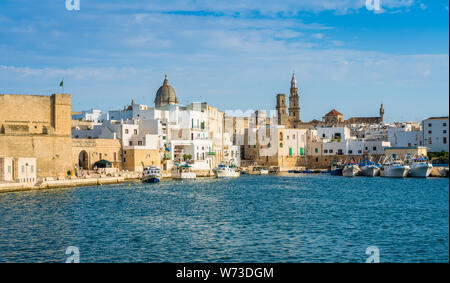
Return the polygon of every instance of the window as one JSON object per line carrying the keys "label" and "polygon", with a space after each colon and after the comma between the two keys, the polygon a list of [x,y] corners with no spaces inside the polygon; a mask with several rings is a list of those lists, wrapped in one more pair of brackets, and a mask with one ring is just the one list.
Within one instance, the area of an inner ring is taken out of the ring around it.
{"label": "window", "polygon": [[343,154],[343,153],[342,149],[338,149],[338,154]]}
{"label": "window", "polygon": [[376,145],[375,147],[374,145],[373,150],[376,151],[377,149]]}
{"label": "window", "polygon": [[368,147],[365,147],[365,150],[368,150]]}
{"label": "window", "polygon": [[322,136],[324,139],[326,137],[325,133],[323,133]]}
{"label": "window", "polygon": [[429,122],[428,127],[432,127],[432,124],[430,123]]}
{"label": "window", "polygon": [[142,141],[138,141],[138,146],[142,146]]}
{"label": "window", "polygon": [[315,153],[318,153],[318,148],[315,148]]}
{"label": "window", "polygon": [[125,129],[125,134],[128,134],[129,132],[129,130],[127,129]]}
{"label": "window", "polygon": [[138,133],[137,129],[134,129],[134,135],[137,135]]}
{"label": "window", "polygon": [[99,156],[100,159],[102,159],[102,153],[100,153]]}
{"label": "window", "polygon": [[443,130],[443,134],[446,134],[448,132],[445,130]]}
{"label": "window", "polygon": [[447,144],[447,137],[443,137],[443,143],[446,144]]}
{"label": "window", "polygon": [[21,166],[22,172],[23,173],[25,173],[25,166]]}
{"label": "window", "polygon": [[432,139],[430,136],[428,139],[428,144],[432,145],[430,144],[432,144]]}
{"label": "window", "polygon": [[117,158],[117,153],[115,152],[113,153],[114,157],[114,162],[116,162]]}
{"label": "window", "polygon": [[351,154],[354,152],[351,150],[349,150],[348,153]]}
{"label": "window", "polygon": [[10,175],[11,171],[11,166],[9,164],[8,168],[8,172]]}
{"label": "window", "polygon": [[408,143],[408,147],[411,147],[411,143]]}
{"label": "window", "polygon": [[446,127],[448,125],[445,123],[443,123],[443,127]]}
{"label": "window", "polygon": [[304,155],[303,148],[304,147],[300,147],[300,155],[303,156]]}
{"label": "window", "polygon": [[280,143],[279,146],[282,147],[283,147],[283,143]]}
{"label": "window", "polygon": [[34,173],[34,167],[32,164],[30,167],[30,172],[33,173]]}
{"label": "window", "polygon": [[363,152],[360,150],[358,150],[358,154],[361,154]]}
{"label": "window", "polygon": [[432,134],[432,131],[430,130],[429,129],[428,134]]}
{"label": "window", "polygon": [[324,153],[328,153],[328,150],[326,149],[325,148]]}
{"label": "window", "polygon": [[333,149],[331,149],[330,148],[329,153],[333,153]]}
{"label": "window", "polygon": [[286,136],[287,140],[289,140],[289,135]]}
{"label": "window", "polygon": [[123,162],[125,163],[126,162],[126,158],[123,158]]}
{"label": "window", "polygon": [[132,146],[133,144],[133,142],[131,141],[129,141],[129,146]]}

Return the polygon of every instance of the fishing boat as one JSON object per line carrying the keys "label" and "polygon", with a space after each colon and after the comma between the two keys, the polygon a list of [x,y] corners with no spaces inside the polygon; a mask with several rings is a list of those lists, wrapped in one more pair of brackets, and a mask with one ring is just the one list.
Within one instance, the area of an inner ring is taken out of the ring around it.
{"label": "fishing boat", "polygon": [[342,176],[342,173],[343,167],[340,161],[334,161],[331,166],[330,173],[331,175],[335,175]]}
{"label": "fishing boat", "polygon": [[249,174],[256,175],[267,175],[269,172],[267,168],[260,166],[254,166],[250,172],[249,173]]}
{"label": "fishing boat", "polygon": [[142,182],[153,183],[159,183],[162,178],[161,170],[158,168],[154,166],[150,166],[152,167],[144,167],[143,173],[141,178]]}
{"label": "fishing boat", "polygon": [[425,178],[429,176],[433,167],[431,163],[429,162],[428,158],[424,156],[420,156],[411,158],[408,154],[404,162],[411,168],[408,172],[408,176],[411,177],[418,177]]}
{"label": "fishing boat", "polygon": [[172,178],[175,179],[196,179],[196,173],[191,171],[191,166],[188,164],[176,164],[176,166],[172,169],[171,174]]}
{"label": "fishing boat", "polygon": [[351,177],[360,175],[361,174],[361,170],[356,162],[346,162],[343,167],[342,171],[342,175],[347,177]]}
{"label": "fishing boat", "polygon": [[223,164],[219,164],[218,167],[214,168],[213,171],[214,173],[217,178],[232,177],[239,177],[240,175],[239,171],[237,171],[235,170],[235,166],[231,166]]}
{"label": "fishing boat", "polygon": [[396,159],[386,159],[380,169],[380,175],[386,177],[393,177],[402,178],[407,176],[409,169],[410,171],[410,166],[406,165],[402,160]]}
{"label": "fishing boat", "polygon": [[381,175],[380,174],[380,168],[381,168],[380,164],[379,164],[368,159],[364,159],[360,162],[359,166],[361,170],[362,175],[365,176],[372,177]]}

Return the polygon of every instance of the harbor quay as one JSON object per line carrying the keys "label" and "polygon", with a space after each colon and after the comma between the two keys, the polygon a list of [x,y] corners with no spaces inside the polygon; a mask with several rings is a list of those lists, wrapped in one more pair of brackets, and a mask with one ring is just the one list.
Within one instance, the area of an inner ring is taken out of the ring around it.
{"label": "harbor quay", "polygon": [[319,119],[302,122],[299,91],[300,86],[294,73],[291,77],[288,102],[284,93],[274,94],[275,110],[271,111],[258,110],[246,111],[223,111],[202,101],[183,106],[179,104],[177,94],[166,75],[153,100],[153,107],[135,102],[133,98],[122,110],[101,111],[96,109],[73,111],[70,94],[36,95],[0,94],[0,192],[19,190],[96,185],[123,182],[136,179],[156,181],[166,178],[182,179],[186,178],[276,174],[296,174],[348,172],[352,176],[365,175],[364,168],[376,171],[372,175],[391,176],[398,166],[403,166],[401,177],[448,177],[448,116],[428,118],[420,122],[401,122],[389,123],[384,120],[385,111],[382,103],[374,116],[344,118],[343,114],[334,108]]}

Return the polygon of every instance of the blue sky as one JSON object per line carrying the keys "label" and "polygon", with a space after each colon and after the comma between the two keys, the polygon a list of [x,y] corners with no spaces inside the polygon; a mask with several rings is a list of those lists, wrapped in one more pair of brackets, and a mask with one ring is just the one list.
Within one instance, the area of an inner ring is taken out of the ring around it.
{"label": "blue sky", "polygon": [[154,96],[166,73],[182,104],[203,100],[224,110],[274,109],[276,93],[289,93],[290,77],[294,69],[300,85],[301,118],[305,121],[319,119],[333,107],[343,113],[344,117],[377,115],[380,102],[385,104],[386,118],[390,121],[420,120],[430,116],[448,115],[449,96],[449,0],[418,1],[408,0],[380,0],[382,12],[367,11],[365,0],[352,0],[218,1],[171,0],[163,1],[134,1],[80,0],[80,11],[66,11],[65,0],[1,0],[0,5],[0,93],[37,94],[49,94],[60,91],[59,83],[64,77],[65,91],[72,94],[72,109],[77,110],[96,108],[106,110],[122,108],[132,100],[153,106]]}

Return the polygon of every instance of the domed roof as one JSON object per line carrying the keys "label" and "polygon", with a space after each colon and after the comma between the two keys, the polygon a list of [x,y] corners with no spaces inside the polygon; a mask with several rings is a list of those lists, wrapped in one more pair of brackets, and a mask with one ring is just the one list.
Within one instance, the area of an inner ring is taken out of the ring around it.
{"label": "domed roof", "polygon": [[165,75],[165,79],[162,86],[158,89],[154,102],[155,103],[155,107],[159,107],[170,104],[178,104],[178,100],[176,96],[176,93],[174,89],[169,83],[167,77],[167,75]]}

